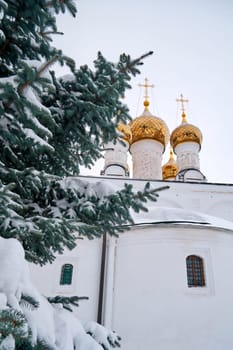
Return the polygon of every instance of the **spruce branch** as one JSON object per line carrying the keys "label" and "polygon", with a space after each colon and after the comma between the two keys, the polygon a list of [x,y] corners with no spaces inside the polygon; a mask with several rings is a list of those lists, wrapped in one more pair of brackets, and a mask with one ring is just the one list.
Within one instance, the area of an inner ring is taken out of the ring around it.
{"label": "spruce branch", "polygon": [[27,335],[26,326],[25,328],[26,323],[26,319],[23,313],[22,312],[12,308],[10,308],[6,309],[0,310],[0,334],[4,336],[5,337],[9,335],[10,334],[12,334],[14,338],[22,338],[26,336]]}
{"label": "spruce branch", "polygon": [[39,34],[43,37],[47,37],[45,36],[53,34],[60,35],[64,35],[64,33],[63,32],[53,31],[49,31],[45,32],[39,32]]}
{"label": "spruce branch", "polygon": [[39,306],[39,302],[32,297],[28,295],[24,294],[21,296],[20,305],[25,307],[26,308],[30,309],[31,311],[38,308]]}
{"label": "spruce branch", "polygon": [[154,54],[154,52],[153,51],[149,51],[149,52],[142,55],[138,58],[132,61],[130,66],[128,67],[131,67],[135,65],[143,65],[143,64],[142,60],[147,57]]}
{"label": "spruce branch", "polygon": [[82,300],[88,300],[89,298],[85,296],[81,296],[81,297],[76,296],[66,297],[58,295],[58,296],[53,297],[49,297],[47,298],[50,303],[55,304],[62,304],[63,308],[71,312],[73,311],[71,306],[79,307],[79,301]]}
{"label": "spruce branch", "polygon": [[75,5],[73,1],[71,0],[49,0],[45,5],[45,7],[50,8],[48,7],[52,7],[55,9],[56,13],[58,13],[60,9],[63,13],[65,12],[65,8],[67,8],[73,17],[75,17],[77,10]]}
{"label": "spruce branch", "polygon": [[36,74],[36,78],[33,80],[31,79],[27,81],[22,84],[19,84],[17,91],[21,95],[25,88],[32,84],[36,79],[40,77],[42,73],[48,69],[48,67],[49,67],[55,63],[59,56],[60,55],[55,55],[54,57],[45,64],[38,70]]}
{"label": "spruce branch", "polygon": [[10,42],[10,40],[8,37],[4,42],[2,46],[1,48],[0,46],[0,55],[2,55],[8,46]]}
{"label": "spruce branch", "polygon": [[[54,1],[50,1],[44,5],[47,7],[51,7],[54,6]],[[58,0],[57,2],[60,4],[65,3],[65,0]]]}
{"label": "spruce branch", "polygon": [[158,192],[160,192],[164,190],[169,189],[169,186],[163,186],[158,188],[152,189],[150,189],[150,183],[148,182],[145,186],[144,191],[139,191],[135,194],[134,198],[135,200],[139,199],[144,202],[145,202],[148,200],[156,201],[159,196]]}
{"label": "spruce branch", "polygon": [[131,61],[129,54],[128,56],[124,54],[120,56],[121,61],[123,64],[123,65],[120,70],[121,73],[125,74],[129,72],[135,75],[138,73],[139,73],[137,69],[135,67],[143,64],[142,60],[147,57],[153,54],[154,53],[153,51],[149,51],[149,52],[142,55],[138,58]]}

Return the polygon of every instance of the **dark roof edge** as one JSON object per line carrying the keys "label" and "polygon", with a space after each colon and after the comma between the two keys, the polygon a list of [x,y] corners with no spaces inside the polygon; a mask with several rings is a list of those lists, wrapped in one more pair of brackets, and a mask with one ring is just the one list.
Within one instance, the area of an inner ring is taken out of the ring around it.
{"label": "dark roof edge", "polygon": [[200,185],[227,186],[233,187],[233,183],[218,183],[212,182],[188,181],[184,181],[186,182],[180,181],[173,181],[175,180],[169,181],[164,180],[148,179],[143,179],[124,177],[103,176],[83,175],[76,175],[78,176],[73,176],[76,177],[98,179],[98,180],[102,179],[109,180],[125,180],[125,182],[130,181],[149,182],[154,182],[170,184],[172,183],[177,184],[198,184]]}

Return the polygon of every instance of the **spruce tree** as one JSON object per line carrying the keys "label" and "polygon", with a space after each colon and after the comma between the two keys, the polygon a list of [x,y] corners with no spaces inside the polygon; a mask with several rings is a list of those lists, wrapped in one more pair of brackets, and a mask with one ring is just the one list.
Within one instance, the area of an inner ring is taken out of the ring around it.
{"label": "spruce tree", "polygon": [[[52,35],[58,32],[56,21],[56,14],[67,10],[75,17],[76,7],[72,0],[16,0],[0,0],[1,23],[0,28],[0,119],[0,219],[1,235],[6,238],[15,237],[22,242],[28,260],[40,264],[53,261],[55,253],[62,253],[64,246],[73,249],[77,235],[87,235],[91,238],[107,232],[114,234],[121,230],[122,225],[131,222],[129,211],[130,206],[136,210],[143,209],[143,201],[147,198],[156,199],[157,193],[151,192],[148,186],[142,194],[134,194],[131,186],[127,185],[121,192],[106,194],[100,184],[92,185],[72,177],[79,174],[80,166],[90,167],[102,154],[102,145],[117,137],[116,126],[119,122],[126,122],[129,118],[127,106],[120,101],[128,87],[130,78],[138,73],[143,58],[152,52],[132,61],[129,55],[122,54],[117,63],[108,62],[100,52],[94,62],[95,70],[83,66],[77,69],[73,60],[65,55],[61,50],[52,46]],[[70,75],[59,79],[52,70],[54,61],[70,67]]]}
{"label": "spruce tree", "polygon": [[[77,177],[81,166],[90,167],[102,156],[103,144],[118,138],[116,127],[119,122],[126,122],[130,119],[127,108],[121,99],[129,85],[130,78],[139,73],[139,68],[144,58],[151,54],[150,52],[135,60],[123,53],[117,63],[108,62],[99,52],[94,63],[94,71],[86,66],[77,68],[74,61],[52,45],[53,34],[59,33],[56,23],[56,15],[68,11],[72,16],[76,15],[76,4],[71,0],[0,0],[0,229],[0,235],[5,238],[17,238],[23,245],[27,260],[41,265],[54,260],[56,253],[62,253],[64,247],[71,249],[75,247],[77,236],[99,237],[106,232],[114,236],[123,229],[123,226],[133,222],[128,209],[145,210],[144,204],[148,200],[157,200],[158,190],[151,190],[148,184],[142,192],[134,193],[132,186],[126,184],[123,189],[115,192],[105,188],[101,183],[91,184]],[[32,347],[29,336],[25,334],[25,320],[20,311],[5,309],[0,311],[0,349],[13,348],[15,341],[17,349],[50,349],[46,344],[39,343]],[[54,62],[70,67],[70,75],[59,79],[53,70]]]}

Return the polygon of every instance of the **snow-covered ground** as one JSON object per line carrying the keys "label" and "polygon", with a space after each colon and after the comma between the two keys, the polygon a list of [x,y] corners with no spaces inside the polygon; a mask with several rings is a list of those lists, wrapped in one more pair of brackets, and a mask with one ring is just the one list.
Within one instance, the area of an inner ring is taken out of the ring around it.
{"label": "snow-covered ground", "polygon": [[[29,329],[31,333],[30,339],[32,344],[36,344],[38,340],[43,341],[52,349],[57,350],[72,350],[76,349],[83,350],[105,350],[114,348],[120,345],[119,341],[120,339],[117,334],[92,321],[82,324],[80,320],[71,312],[63,308],[62,304],[50,304],[46,298],[35,288],[31,281],[27,262],[24,257],[24,251],[22,245],[14,238],[6,239],[0,237],[0,315],[5,310],[12,311],[12,315],[17,310],[25,319],[25,323],[23,327],[20,331],[21,337],[29,337]],[[4,338],[0,345],[0,350],[15,350],[15,342],[14,337],[6,332],[5,334],[0,334]],[[31,297],[36,301],[38,306],[30,307],[22,300],[22,295]]]}

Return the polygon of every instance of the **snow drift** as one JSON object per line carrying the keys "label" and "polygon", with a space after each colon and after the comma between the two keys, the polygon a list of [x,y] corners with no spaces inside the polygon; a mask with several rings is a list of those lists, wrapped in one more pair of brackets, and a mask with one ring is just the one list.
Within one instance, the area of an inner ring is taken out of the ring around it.
{"label": "snow drift", "polygon": [[[7,310],[14,312],[16,310],[22,313],[26,320],[26,325],[21,333],[23,337],[30,337],[31,344],[34,345],[39,341],[44,342],[50,348],[56,350],[99,350],[103,349],[108,350],[120,346],[118,335],[93,321],[88,322],[83,326],[81,322],[72,312],[65,310],[61,304],[50,304],[46,298],[42,296],[32,283],[30,277],[28,265],[24,257],[24,249],[18,240],[12,238],[6,239],[0,237],[0,312]],[[6,334],[0,345],[0,349],[15,350],[15,342],[12,334]],[[28,296],[34,299],[36,303],[36,307],[30,307],[22,301],[22,296]]]}

